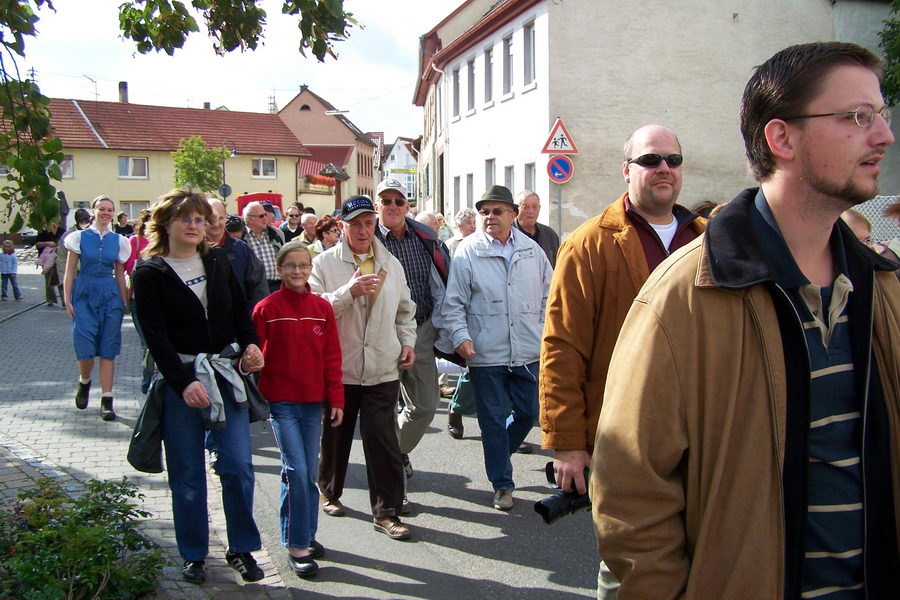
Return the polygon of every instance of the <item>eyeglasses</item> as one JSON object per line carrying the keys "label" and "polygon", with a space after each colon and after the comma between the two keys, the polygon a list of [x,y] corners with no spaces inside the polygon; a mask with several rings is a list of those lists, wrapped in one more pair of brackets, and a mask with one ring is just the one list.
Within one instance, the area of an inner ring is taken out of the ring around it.
{"label": "eyeglasses", "polygon": [[264,218],[266,215],[265,211],[264,213],[258,214],[248,214],[247,217],[256,218]]}
{"label": "eyeglasses", "polygon": [[876,115],[881,115],[888,126],[891,122],[891,111],[886,105],[877,111],[870,105],[859,105],[854,111],[846,111],[807,115],[800,115],[791,117],[783,118],[783,121],[831,116],[837,116],[852,115],[857,126],[861,128],[869,128],[873,125]]}
{"label": "eyeglasses", "polygon": [[402,207],[406,204],[406,200],[401,198],[393,199],[395,198],[381,198],[380,201],[383,206],[389,206],[394,204],[398,207]]}
{"label": "eyeglasses", "polygon": [[637,164],[644,167],[651,168],[657,168],[664,159],[669,168],[678,168],[683,162],[683,156],[679,154],[671,154],[663,155],[652,153],[645,154],[633,159],[627,160],[628,164]]}
{"label": "eyeglasses", "polygon": [[174,220],[179,222],[185,226],[193,224],[197,226],[201,226],[206,223],[206,219],[203,217],[196,217],[192,218],[184,216],[176,217]]}
{"label": "eyeglasses", "polygon": [[504,208],[500,207],[496,207],[492,209],[483,208],[478,210],[479,214],[483,216],[488,216],[492,214],[495,216],[499,216],[508,210]]}
{"label": "eyeglasses", "polygon": [[279,268],[286,271],[290,272],[298,270],[303,271],[308,270],[312,268],[312,263],[302,263],[298,264],[290,263],[284,263]]}
{"label": "eyeglasses", "polygon": [[300,216],[299,214],[295,213],[289,213],[287,216],[290,218],[295,218]]}

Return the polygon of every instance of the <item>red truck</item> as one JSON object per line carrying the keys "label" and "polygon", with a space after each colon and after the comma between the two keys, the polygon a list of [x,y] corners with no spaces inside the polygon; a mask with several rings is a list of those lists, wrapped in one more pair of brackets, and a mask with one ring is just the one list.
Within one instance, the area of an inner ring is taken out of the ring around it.
{"label": "red truck", "polygon": [[281,193],[267,192],[259,192],[255,193],[249,193],[236,196],[237,204],[238,214],[243,216],[243,209],[249,203],[254,201],[271,204],[275,210],[275,217],[274,226],[279,226],[282,222],[284,218],[283,197]]}

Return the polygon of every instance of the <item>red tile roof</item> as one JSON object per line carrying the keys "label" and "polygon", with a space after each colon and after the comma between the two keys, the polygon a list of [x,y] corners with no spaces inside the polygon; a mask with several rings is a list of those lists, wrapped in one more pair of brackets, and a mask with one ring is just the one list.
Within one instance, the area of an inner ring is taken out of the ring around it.
{"label": "red tile roof", "polygon": [[313,160],[320,163],[325,164],[331,163],[340,168],[345,168],[348,166],[353,147],[347,146],[307,146],[306,148],[310,153]]}
{"label": "red tile roof", "polygon": [[114,102],[100,102],[87,100],[53,99],[51,103],[52,123],[65,148],[107,148],[129,150],[176,151],[180,139],[200,135],[210,147],[222,145],[224,139],[233,140],[239,154],[310,156],[308,151],[275,114],[156,106]]}

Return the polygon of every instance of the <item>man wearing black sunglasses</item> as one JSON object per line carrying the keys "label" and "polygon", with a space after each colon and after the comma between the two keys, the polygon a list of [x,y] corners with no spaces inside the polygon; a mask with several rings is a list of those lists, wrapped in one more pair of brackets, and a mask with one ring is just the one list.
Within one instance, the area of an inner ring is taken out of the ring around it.
{"label": "man wearing black sunglasses", "polygon": [[408,455],[418,444],[432,420],[440,401],[438,378],[435,360],[434,347],[440,328],[440,308],[445,292],[450,263],[449,252],[431,228],[408,217],[409,205],[406,187],[399,180],[388,178],[379,183],[376,189],[376,208],[379,217],[375,235],[402,264],[413,301],[416,305],[417,340],[415,348],[415,365],[401,373],[401,397],[402,409],[398,417],[401,449],[406,477],[412,477],[413,469]]}
{"label": "man wearing black sunglasses", "polygon": [[621,582],[620,598],[776,598],[893,599],[900,588],[900,374],[900,288],[891,263],[857,240],[840,218],[842,212],[879,194],[880,162],[894,139],[881,89],[882,62],[874,53],[853,43],[823,42],[786,47],[756,68],[743,92],[740,119],[748,163],[759,186],[743,190],[713,218],[703,238],[692,243],[652,274],[629,311],[610,365],[592,465],[590,487],[599,551]]}
{"label": "man wearing black sunglasses", "polygon": [[[622,168],[627,191],[598,216],[581,225],[561,244],[551,287],[541,352],[540,409],[543,447],[554,450],[554,465],[558,485],[565,490],[587,493],[583,470],[590,464],[597,424],[603,400],[603,389],[613,348],[631,303],[650,274],[669,254],[697,237],[704,229],[705,221],[675,203],[682,185],[682,148],[674,133],[664,126],[648,125],[635,130],[625,142]],[[617,584],[601,563],[600,597],[612,597]]]}

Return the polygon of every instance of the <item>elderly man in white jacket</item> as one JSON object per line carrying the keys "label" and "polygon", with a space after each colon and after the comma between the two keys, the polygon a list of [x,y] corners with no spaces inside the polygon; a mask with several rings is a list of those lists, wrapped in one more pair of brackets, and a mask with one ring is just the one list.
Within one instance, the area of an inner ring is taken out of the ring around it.
{"label": "elderly man in white jacket", "polygon": [[341,500],[357,416],[364,445],[369,492],[375,529],[394,539],[407,539],[411,531],[400,519],[404,489],[404,477],[400,449],[395,427],[400,369],[408,369],[415,361],[414,348],[416,339],[415,304],[412,300],[401,263],[375,238],[376,213],[368,196],[353,196],[342,206],[342,218],[345,224],[343,242],[315,257],[309,282],[313,290],[331,303],[335,313],[342,350],[345,399],[344,420],[338,427],[324,427],[318,480],[323,511],[332,516],[343,516],[344,510]]}
{"label": "elderly man in white jacket", "polygon": [[[545,309],[552,272],[550,263],[540,246],[512,225],[518,210],[511,193],[506,187],[495,185],[490,188],[475,206],[482,218],[482,230],[467,237],[459,244],[454,255],[442,311],[445,329],[449,331],[454,349],[467,360],[475,393],[487,475],[494,488],[493,507],[499,510],[512,509],[514,484],[510,456],[522,443],[538,416],[538,364]],[[511,415],[507,402],[507,396],[512,406]]]}

